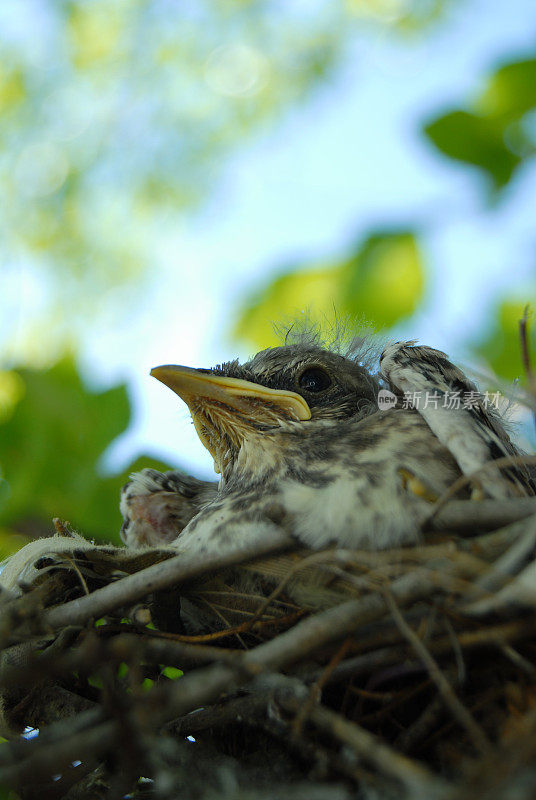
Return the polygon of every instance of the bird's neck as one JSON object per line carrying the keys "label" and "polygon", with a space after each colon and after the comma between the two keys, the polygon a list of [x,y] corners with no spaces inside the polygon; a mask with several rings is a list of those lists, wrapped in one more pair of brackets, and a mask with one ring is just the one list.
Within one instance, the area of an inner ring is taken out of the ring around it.
{"label": "bird's neck", "polygon": [[256,484],[280,473],[285,467],[285,448],[281,446],[280,437],[264,433],[261,435],[251,436],[243,440],[238,450],[222,472],[220,486],[231,488],[235,486],[245,487],[249,484]]}
{"label": "bird's neck", "polygon": [[234,457],[230,459],[222,473],[220,488],[230,490],[243,489],[248,486],[280,480],[285,474],[293,471],[297,467],[302,468],[309,465],[309,461],[316,461],[316,440],[321,439],[318,443],[325,450],[323,442],[333,423],[305,422],[306,423],[287,423],[274,430],[259,432],[244,439]]}

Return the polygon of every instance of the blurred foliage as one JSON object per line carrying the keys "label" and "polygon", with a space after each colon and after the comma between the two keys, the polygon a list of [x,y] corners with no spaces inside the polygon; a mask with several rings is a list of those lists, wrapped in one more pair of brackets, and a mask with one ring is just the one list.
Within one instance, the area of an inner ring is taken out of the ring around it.
{"label": "blurred foliage", "polygon": [[516,168],[536,153],[536,58],[508,63],[500,67],[488,78],[486,88],[469,106],[469,110],[463,109],[454,110],[435,119],[425,126],[425,133],[440,151],[451,158],[475,166],[488,175],[494,188],[499,190],[507,184]]}
{"label": "blurred foliage", "polygon": [[[475,346],[475,351],[483,357],[497,375],[508,380],[525,379],[521,348],[521,344],[519,323],[522,318],[529,299],[536,300],[536,291],[533,290],[527,299],[512,299],[505,300],[498,306],[493,324],[484,339]],[[528,335],[534,339],[534,319],[531,326],[529,317]]]}
{"label": "blurred foliage", "polygon": [[[307,310],[313,320],[321,321],[333,316],[335,310],[340,315],[370,321],[376,328],[387,328],[413,313],[422,296],[425,270],[418,248],[416,233],[375,233],[348,258],[328,264],[305,264],[290,267],[246,300],[234,329],[235,336],[260,348],[278,343],[272,322]],[[478,168],[488,175],[495,190],[502,188],[510,181],[516,168],[523,166],[536,154],[536,58],[509,62],[499,67],[486,80],[485,89],[464,109],[449,111],[423,126],[423,130],[436,147],[446,156]],[[505,299],[499,306],[488,335],[473,343],[474,352],[483,357],[499,376],[509,379],[523,378],[519,340],[518,321],[527,302],[536,303],[535,287],[528,287],[526,296]]]}
{"label": "blurred foliage", "polygon": [[[2,254],[0,264],[4,279],[12,268],[20,268],[34,286],[37,310],[14,345],[9,324],[0,334],[9,341],[16,361],[25,360],[28,347],[46,364],[47,351],[60,354],[65,340],[75,344],[87,321],[102,313],[102,292],[126,283],[144,292],[141,276],[156,262],[155,243],[162,234],[179,226],[183,217],[207,195],[226,156],[249,135],[299,101],[330,76],[343,55],[351,33],[373,23],[398,31],[414,30],[435,19],[452,0],[320,0],[309,5],[252,0],[198,0],[194,3],[163,0],[23,0],[0,4],[0,185]],[[44,324],[54,312],[63,317],[63,330]]]}
{"label": "blurred foliage", "polygon": [[[130,416],[129,402],[125,386],[120,385],[103,392],[92,393],[85,388],[71,359],[66,358],[50,369],[0,373],[0,391],[2,398],[0,428],[0,556],[19,547],[25,537],[32,538],[52,532],[51,520],[55,515],[65,519],[87,536],[119,543],[120,516],[118,508],[120,486],[126,482],[129,473],[148,466],[162,470],[169,466],[142,455],[121,474],[109,478],[100,474],[99,460],[110,442],[128,427]],[[18,533],[18,537],[10,538],[11,533]]]}
{"label": "blurred foliage", "polygon": [[284,318],[292,318],[305,313],[311,321],[321,323],[335,315],[366,322],[377,328],[387,328],[413,313],[422,296],[424,285],[424,272],[422,259],[415,235],[409,231],[386,231],[374,233],[338,262],[307,267],[294,267],[274,280],[247,301],[234,330],[234,335],[260,349],[279,343],[272,324]]}
{"label": "blurred foliage", "polygon": [[[469,110],[454,110],[437,118],[425,126],[425,133],[440,151],[451,158],[477,167],[489,177],[492,188],[496,191],[506,186],[514,175],[514,171],[527,164],[536,154],[536,58],[512,61],[497,68],[487,79],[484,90],[469,105]],[[484,358],[498,376],[511,380],[524,379],[520,348],[519,323],[527,303],[536,304],[535,286],[528,286],[523,297],[518,286],[516,296],[504,298],[497,306],[494,319],[486,336],[474,345],[474,351]]]}

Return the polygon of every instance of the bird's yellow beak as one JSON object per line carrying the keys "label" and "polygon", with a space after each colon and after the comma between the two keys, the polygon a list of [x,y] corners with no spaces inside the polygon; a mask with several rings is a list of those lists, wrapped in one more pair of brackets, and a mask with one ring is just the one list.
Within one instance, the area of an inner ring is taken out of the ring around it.
{"label": "bird's yellow beak", "polygon": [[263,410],[268,410],[284,420],[303,421],[311,419],[311,412],[307,403],[300,395],[291,391],[272,389],[246,380],[215,375],[213,373],[177,365],[163,365],[152,369],[150,374],[170,388],[185,401],[188,406],[200,439],[214,457],[217,471],[219,471],[219,455],[213,439],[208,432],[206,411],[209,406],[213,418],[219,407],[239,413],[242,417],[254,419],[263,417]]}

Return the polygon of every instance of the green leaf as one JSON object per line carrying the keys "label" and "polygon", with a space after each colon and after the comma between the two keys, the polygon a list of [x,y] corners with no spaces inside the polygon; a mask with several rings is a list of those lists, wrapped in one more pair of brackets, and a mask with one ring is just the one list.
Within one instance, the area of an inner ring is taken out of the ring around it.
{"label": "green leaf", "polygon": [[161,674],[171,680],[176,680],[183,676],[183,671],[177,668],[168,666],[168,667],[163,668]]}
{"label": "green leaf", "polygon": [[108,444],[127,427],[129,416],[129,406],[125,386],[119,386],[100,393],[88,393],[83,386],[71,359],[65,359],[46,371],[25,370],[19,374],[25,385],[25,393],[9,420],[1,428],[0,462],[10,493],[0,507],[0,520],[7,525],[18,526],[25,521],[29,527],[36,518],[48,524],[53,516],[60,516],[91,535],[112,537],[118,527],[117,500],[119,487],[112,481],[99,476],[96,468],[97,462]]}
{"label": "green leaf", "polygon": [[352,316],[369,321],[377,328],[390,327],[403,318],[413,313],[422,297],[424,286],[424,272],[421,255],[414,234],[408,231],[394,231],[372,234],[347,262],[343,269],[342,304],[344,311]]}
{"label": "green leaf", "polygon": [[125,678],[127,675],[129,671],[129,665],[124,662],[120,662],[117,669],[117,677],[120,678]]}
{"label": "green leaf", "polygon": [[11,68],[4,62],[0,60],[0,112],[5,119],[9,113],[14,112],[17,108],[26,98],[26,92],[25,79],[21,69],[15,69]]}
{"label": "green leaf", "polygon": [[274,324],[284,323],[306,313],[312,322],[320,322],[331,315],[335,307],[340,306],[343,280],[341,267],[325,268],[299,269],[280,276],[250,299],[241,313],[233,331],[233,336],[251,343],[260,349],[278,344],[279,338],[274,328]]}
{"label": "green leaf", "polygon": [[259,349],[280,343],[273,324],[285,323],[306,314],[313,323],[325,324],[337,317],[350,317],[377,327],[391,326],[400,319],[413,313],[422,295],[424,284],[424,271],[415,235],[408,231],[385,231],[372,234],[354,252],[338,263],[296,268],[280,276],[246,302],[233,331],[234,336],[252,343]]}
{"label": "green leaf", "polygon": [[[487,337],[474,347],[475,352],[485,359],[496,374],[501,377],[508,380],[524,379],[524,370],[522,362],[519,325],[529,300],[536,308],[536,290],[531,295],[522,300],[513,299],[504,301],[497,310],[494,324]],[[531,337],[533,359],[536,346],[536,338],[533,333]]]}
{"label": "green leaf", "polygon": [[29,543],[30,538],[14,532],[10,529],[0,527],[0,561],[15,553],[25,545]]}
{"label": "green leaf", "polygon": [[425,132],[438,149],[450,158],[473,165],[484,171],[491,177],[495,188],[501,188],[509,181],[516,166],[522,160],[505,146],[503,123],[494,119],[485,118],[463,111],[453,111],[425,126]]}
{"label": "green leaf", "polygon": [[88,684],[94,688],[101,690],[103,689],[103,682],[101,676],[91,675],[88,678]]}
{"label": "green leaf", "polygon": [[424,127],[425,134],[443,154],[451,158],[477,167],[489,176],[495,189],[500,189],[510,180],[515,169],[535,152],[534,140],[525,124],[527,115],[536,109],[536,58],[504,64],[490,76],[485,89],[470,105],[468,110],[456,109],[433,120]]}
{"label": "green leaf", "polygon": [[18,794],[12,789],[3,784],[0,784],[0,800],[20,800],[20,795]]}
{"label": "green leaf", "polygon": [[55,515],[65,519],[86,535],[119,543],[121,519],[118,506],[120,489],[130,473],[148,465],[160,470],[168,468],[164,463],[142,457],[120,475],[105,478],[99,473],[98,463],[105,449],[129,425],[130,409],[125,385],[121,385],[102,392],[89,392],[84,386],[71,359],[64,359],[48,370],[25,370],[17,374],[25,390],[18,393],[18,401],[0,426],[0,526],[32,535],[43,535],[51,531],[51,520]]}
{"label": "green leaf", "polygon": [[536,107],[536,58],[507,64],[496,71],[489,80],[487,88],[476,102],[479,112],[487,116],[498,118],[505,118],[509,121],[518,118]]}

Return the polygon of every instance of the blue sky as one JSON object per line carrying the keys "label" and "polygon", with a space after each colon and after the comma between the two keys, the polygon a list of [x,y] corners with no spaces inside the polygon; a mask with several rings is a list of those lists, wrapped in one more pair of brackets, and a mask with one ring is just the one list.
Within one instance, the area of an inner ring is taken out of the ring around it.
{"label": "blue sky", "polygon": [[465,359],[464,342],[481,329],[492,312],[494,301],[508,290],[524,290],[534,280],[536,248],[536,162],[529,166],[512,181],[498,206],[488,207],[481,177],[470,169],[444,160],[425,140],[419,129],[428,118],[463,103],[479,92],[486,74],[497,62],[533,54],[536,37],[536,4],[527,0],[511,0],[507,3],[471,0],[455,3],[435,31],[407,43],[383,33],[367,34],[355,39],[339,71],[304,104],[291,110],[228,160],[205,208],[178,229],[164,230],[155,249],[154,280],[150,282],[143,304],[101,340],[95,339],[86,345],[83,358],[86,373],[96,385],[128,380],[136,416],[131,429],[112,446],[105,461],[109,467],[119,467],[141,451],[153,453],[202,476],[212,475],[211,459],[198,440],[185,408],[175,396],[147,375],[154,364],[173,362],[205,367],[236,356],[248,356],[224,335],[242,298],[290,263],[336,256],[378,224],[422,226],[429,273],[426,298],[421,311],[400,333],[447,350],[455,359]]}

